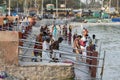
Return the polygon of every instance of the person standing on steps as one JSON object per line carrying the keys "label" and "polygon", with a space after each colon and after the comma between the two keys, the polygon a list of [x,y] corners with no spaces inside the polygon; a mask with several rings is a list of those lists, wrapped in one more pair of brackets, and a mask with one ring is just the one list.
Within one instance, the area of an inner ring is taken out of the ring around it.
{"label": "person standing on steps", "polygon": [[42,45],[43,49],[42,54],[42,62],[49,62],[50,60],[50,55],[49,51],[46,50],[50,50],[50,43],[49,45],[50,41],[50,38],[46,38],[43,43]]}
{"label": "person standing on steps", "polygon": [[59,37],[58,40],[53,42],[50,46],[51,54],[51,58],[52,58],[54,62],[58,62],[57,61],[59,58],[60,57],[62,56],[60,54],[56,55],[58,57],[52,56],[53,54],[54,56],[53,51],[54,50],[59,50],[59,45],[63,40],[63,38],[61,37]]}
{"label": "person standing on steps", "polygon": [[96,50],[96,46],[97,42],[96,35],[94,33],[92,36],[92,41],[93,49]]}
{"label": "person standing on steps", "polygon": [[72,26],[70,24],[69,28],[68,39],[68,44],[71,45],[71,41],[72,33]]}
{"label": "person standing on steps", "polygon": [[76,59],[78,62],[79,58],[78,54],[82,54],[81,47],[80,43],[79,43],[82,37],[81,35],[78,35],[76,39],[75,37],[73,48],[73,52],[76,53]]}

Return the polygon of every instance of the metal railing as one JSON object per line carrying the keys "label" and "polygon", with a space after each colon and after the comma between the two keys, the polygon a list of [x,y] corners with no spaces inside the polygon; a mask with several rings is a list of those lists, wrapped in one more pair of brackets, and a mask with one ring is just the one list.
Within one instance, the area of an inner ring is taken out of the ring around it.
{"label": "metal railing", "polygon": [[[99,60],[103,60],[104,62],[105,58],[104,60],[105,56],[104,57],[104,58],[95,57],[91,56],[84,56],[81,54],[76,54],[73,52],[66,52],[58,50],[53,50],[53,55],[55,55],[52,57],[57,58],[54,56],[59,55],[61,55],[61,57],[55,62],[65,62],[63,61],[67,60],[71,62],[75,65],[80,65],[84,66],[91,67],[101,68],[102,69],[101,73],[101,77],[103,73],[104,64],[103,62],[102,66],[94,65],[90,65],[84,62],[80,61],[78,62],[76,59],[77,55],[79,58],[85,57],[83,58],[87,59],[91,59],[95,58]],[[49,59],[45,59],[41,57],[37,57],[28,55],[19,55],[19,57],[31,59],[36,58],[34,59],[38,59],[45,60],[50,62],[54,62],[55,61],[51,58]],[[50,53],[51,51],[52,50],[47,50],[37,49],[25,47],[19,46],[20,49],[32,50],[33,52],[35,50],[37,52],[41,51],[42,53],[43,51],[46,52]],[[87,74],[89,74],[89,72],[84,71],[74,66],[74,68],[79,70]],[[92,54],[91,50],[90,52],[89,50],[88,52]],[[71,58],[72,56],[73,58]],[[73,59],[74,57],[75,59]],[[102,80],[102,77],[101,78]]]}
{"label": "metal railing", "polygon": [[[102,58],[100,58],[100,54],[98,54],[98,57],[90,56],[84,56],[81,54],[77,54],[71,51],[56,50],[53,50],[53,52],[52,57],[56,58],[56,55],[60,55],[62,56],[58,58],[60,59],[56,60],[56,61],[51,58],[49,59],[47,59],[40,57],[33,56],[25,54],[23,55],[19,55],[20,58],[25,58],[30,59],[30,62],[32,58],[41,60],[42,63],[42,60],[45,60],[49,62],[56,62],[54,63],[59,62],[65,62],[67,60],[74,64],[75,65],[81,65],[79,66],[83,65],[81,66],[91,67],[95,67],[101,69],[101,74],[100,72],[101,76],[100,78],[96,77],[95,79],[100,80],[102,80],[103,71],[104,67],[105,56]],[[77,61],[76,58],[76,57],[83,58],[88,60],[97,59],[98,60],[98,64],[99,64],[99,60],[103,61],[103,62],[102,66],[96,65],[92,65],[88,64],[85,62],[79,61],[81,60]],[[39,52],[45,52],[50,53],[48,55],[52,54],[51,53],[51,50],[45,50],[33,48],[19,46],[19,48],[23,50],[28,50],[26,51],[30,50],[34,52],[34,51]],[[37,42],[33,40],[31,41],[32,40],[20,39],[20,41],[27,42],[29,42],[29,44],[33,44],[38,43],[35,45],[42,46],[42,42]],[[71,50],[75,49],[71,47],[73,46],[61,45],[60,44],[60,48],[63,47],[67,48]],[[89,72],[87,71],[82,70],[75,66],[73,67],[78,70],[87,74],[89,74]],[[85,51],[88,52],[91,54],[94,52],[91,51]],[[101,46],[100,49],[98,50],[101,50]]]}

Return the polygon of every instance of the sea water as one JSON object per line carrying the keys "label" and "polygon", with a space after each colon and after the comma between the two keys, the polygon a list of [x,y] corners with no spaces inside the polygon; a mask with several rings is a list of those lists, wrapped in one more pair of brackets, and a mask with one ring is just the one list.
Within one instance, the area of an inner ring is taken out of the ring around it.
{"label": "sea water", "polygon": [[[99,39],[101,43],[101,50],[100,52],[102,56],[104,51],[106,52],[105,60],[104,71],[103,76],[103,80],[120,80],[120,25],[98,25],[94,26],[90,25],[84,25],[83,27],[87,28],[89,32],[89,35],[92,37],[93,34],[95,34],[97,39]],[[78,26],[74,28],[73,33],[77,31],[78,34],[81,34],[80,29],[81,31],[81,26]]]}

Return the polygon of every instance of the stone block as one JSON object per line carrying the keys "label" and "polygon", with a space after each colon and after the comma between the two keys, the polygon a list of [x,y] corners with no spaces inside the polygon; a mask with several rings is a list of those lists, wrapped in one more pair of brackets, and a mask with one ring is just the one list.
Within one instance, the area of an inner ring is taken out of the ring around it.
{"label": "stone block", "polygon": [[0,31],[0,58],[4,64],[13,65],[18,65],[18,42],[19,44],[18,32],[14,31]]}

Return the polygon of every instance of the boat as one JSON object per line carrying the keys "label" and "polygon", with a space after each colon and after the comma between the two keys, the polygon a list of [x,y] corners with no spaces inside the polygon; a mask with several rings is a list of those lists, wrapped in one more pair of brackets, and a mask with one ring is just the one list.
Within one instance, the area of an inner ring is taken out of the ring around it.
{"label": "boat", "polygon": [[110,19],[113,21],[111,22],[120,22],[120,17],[118,17]]}

